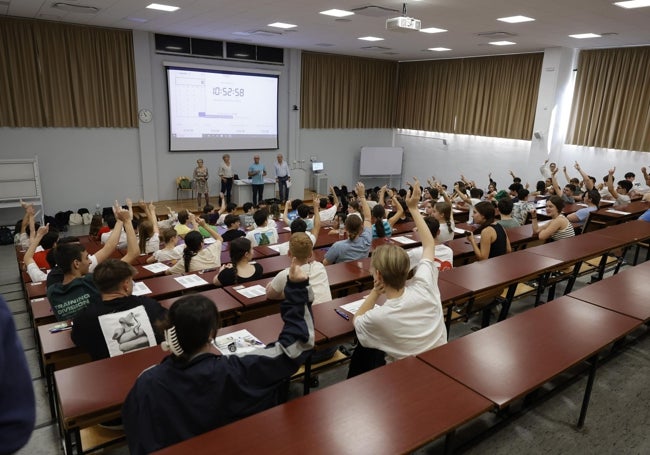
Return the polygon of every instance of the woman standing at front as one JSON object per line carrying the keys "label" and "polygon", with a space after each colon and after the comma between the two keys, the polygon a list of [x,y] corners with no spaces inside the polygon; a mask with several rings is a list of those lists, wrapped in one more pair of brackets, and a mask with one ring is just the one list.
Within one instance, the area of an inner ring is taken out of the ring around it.
{"label": "woman standing at front", "polygon": [[231,202],[231,194],[234,174],[231,165],[230,158],[230,154],[224,154],[220,166],[218,170],[218,174],[221,180],[221,191],[225,196],[227,204]]}
{"label": "woman standing at front", "polygon": [[201,209],[204,207],[201,204],[201,194],[204,194],[205,200],[205,204],[208,205],[209,203],[209,194],[207,179],[208,181],[208,169],[204,165],[203,159],[197,159],[197,167],[194,169],[193,176],[197,193],[198,208]]}

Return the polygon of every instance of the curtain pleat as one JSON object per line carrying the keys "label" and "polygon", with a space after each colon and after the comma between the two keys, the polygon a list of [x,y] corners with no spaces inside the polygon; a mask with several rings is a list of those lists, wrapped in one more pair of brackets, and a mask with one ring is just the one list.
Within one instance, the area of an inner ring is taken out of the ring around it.
{"label": "curtain pleat", "polygon": [[650,46],[640,47],[581,51],[580,53],[569,127],[567,138],[567,143],[578,145],[627,150],[650,151]]}
{"label": "curtain pleat", "polygon": [[0,125],[15,127],[127,127],[132,128],[137,126],[137,106],[132,33],[128,31],[3,17],[0,21],[0,34],[3,43],[0,49],[0,70],[3,77],[0,83],[0,95],[5,101],[0,109]]}

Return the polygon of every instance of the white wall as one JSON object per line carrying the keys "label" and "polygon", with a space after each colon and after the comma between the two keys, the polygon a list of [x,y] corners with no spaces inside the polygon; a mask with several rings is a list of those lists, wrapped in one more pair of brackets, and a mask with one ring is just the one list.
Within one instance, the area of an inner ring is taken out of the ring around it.
{"label": "white wall", "polygon": [[[393,134],[391,129],[346,129],[342,130],[312,129],[301,129],[300,134],[299,145],[301,158],[306,160],[305,167],[310,169],[309,164],[310,157],[316,157],[315,161],[323,161],[330,185],[350,185],[355,183],[359,177],[360,148],[364,146],[391,146]],[[364,178],[364,182],[374,185],[374,180]],[[310,170],[307,175],[311,175]]]}
{"label": "white wall", "polygon": [[[140,164],[137,147],[138,133],[136,129],[45,128],[0,128],[0,159],[31,158],[38,156],[42,189],[46,215],[52,215],[58,211],[69,209],[74,210],[83,207],[93,210],[96,204],[107,207],[116,199],[124,200],[126,196],[136,200],[141,197],[142,187]],[[2,212],[0,214],[0,224],[15,223],[22,215],[21,211]]]}

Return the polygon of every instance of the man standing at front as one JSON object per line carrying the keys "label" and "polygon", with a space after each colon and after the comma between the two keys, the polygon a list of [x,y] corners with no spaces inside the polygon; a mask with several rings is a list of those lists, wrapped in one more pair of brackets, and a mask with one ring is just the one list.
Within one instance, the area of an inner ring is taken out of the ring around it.
{"label": "man standing at front", "polygon": [[277,161],[275,165],[276,182],[278,183],[279,191],[279,198],[283,204],[287,201],[288,197],[288,190],[287,182],[291,179],[290,175],[290,171],[287,162],[283,161],[283,156],[281,153],[277,155]]}
{"label": "man standing at front", "polygon": [[263,200],[264,178],[267,175],[264,164],[260,164],[260,156],[255,154],[254,159],[254,163],[249,166],[248,172],[248,176],[251,180],[252,188],[253,201],[253,205],[257,208],[259,201]]}

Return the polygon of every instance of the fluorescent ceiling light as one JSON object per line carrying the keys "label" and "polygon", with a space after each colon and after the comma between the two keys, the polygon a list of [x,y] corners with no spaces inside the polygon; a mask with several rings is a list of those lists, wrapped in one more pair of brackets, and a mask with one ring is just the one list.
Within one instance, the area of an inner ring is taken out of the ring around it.
{"label": "fluorescent ceiling light", "polygon": [[451,49],[443,47],[436,47],[432,48],[428,48],[429,51],[434,51],[439,52],[450,51]]}
{"label": "fluorescent ceiling light", "polygon": [[293,28],[298,26],[294,24],[292,24],[279,22],[275,22],[275,23],[268,24],[268,26],[273,27],[284,29],[288,29]]}
{"label": "fluorescent ceiling light", "polygon": [[420,29],[419,31],[425,33],[433,34],[434,33],[438,33],[447,32],[447,30],[433,27],[429,27],[429,28]]}
{"label": "fluorescent ceiling light", "polygon": [[496,41],[492,42],[489,42],[490,45],[501,46],[513,45],[517,43],[509,41],[508,41]]}
{"label": "fluorescent ceiling light", "polygon": [[165,49],[175,51],[179,51],[183,49],[182,47],[178,46],[168,45],[170,46],[165,46]]}
{"label": "fluorescent ceiling light", "polygon": [[646,7],[650,6],[650,0],[628,0],[630,1],[625,1],[615,2],[614,5],[624,8],[629,9],[637,8]]}
{"label": "fluorescent ceiling light", "polygon": [[174,12],[180,9],[179,7],[168,5],[153,3],[149,5],[145,8],[151,9],[169,12]]}
{"label": "fluorescent ceiling light", "polygon": [[143,18],[131,17],[127,17],[126,19],[133,22],[140,23],[144,23],[148,22],[148,20]]}
{"label": "fluorescent ceiling light", "polygon": [[362,37],[358,38],[359,40],[370,41],[381,41],[385,39],[377,37],[371,36],[364,36],[366,37]]}
{"label": "fluorescent ceiling light", "polygon": [[601,35],[592,33],[584,33],[582,34],[577,34],[569,35],[569,37],[580,39],[597,38],[601,37]]}
{"label": "fluorescent ceiling light", "polygon": [[520,23],[524,22],[535,21],[535,19],[528,17],[520,15],[516,15],[516,16],[505,17],[496,19],[499,21],[510,23]]}
{"label": "fluorescent ceiling light", "polygon": [[330,16],[335,17],[344,17],[356,14],[353,12],[344,10],[336,9],[329,9],[331,10],[322,11],[318,14],[321,14]]}

